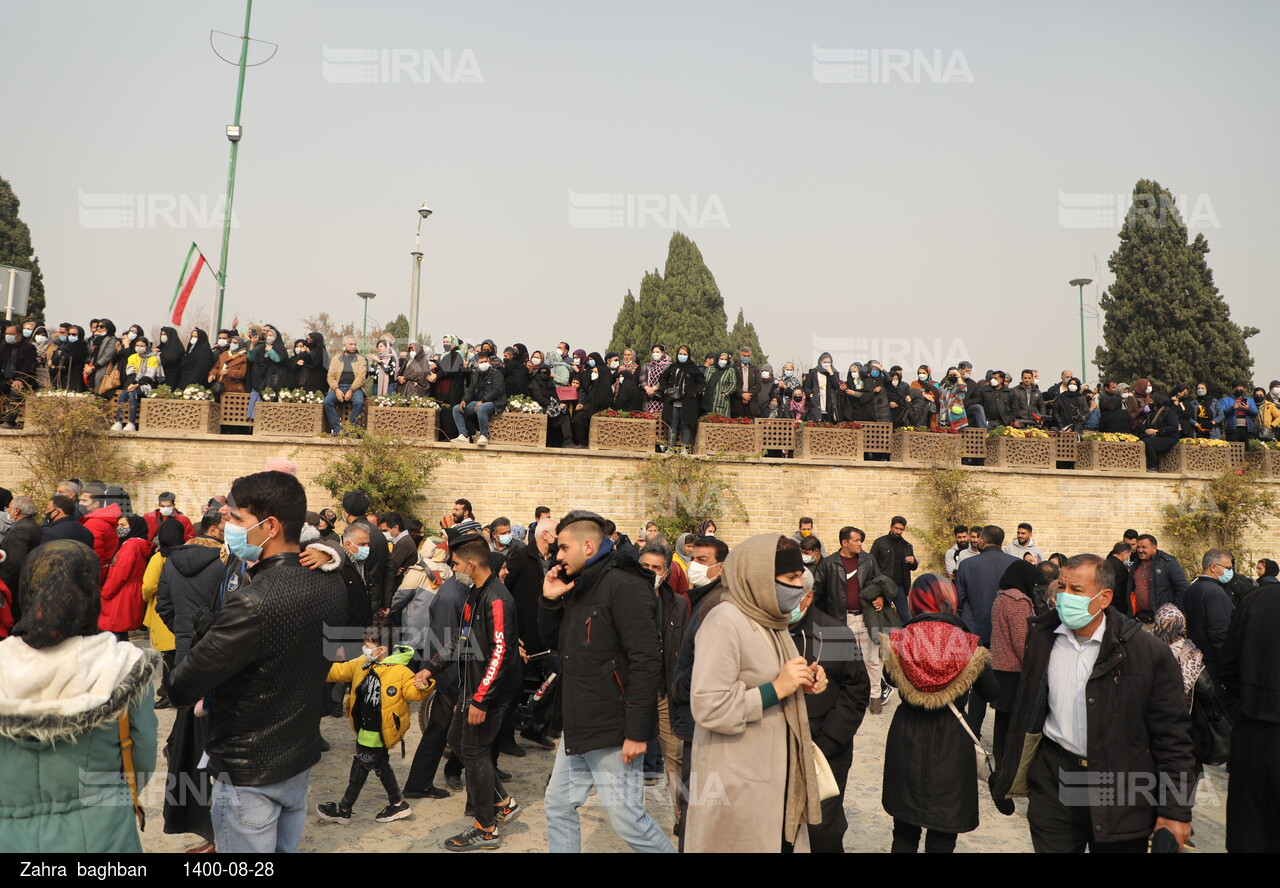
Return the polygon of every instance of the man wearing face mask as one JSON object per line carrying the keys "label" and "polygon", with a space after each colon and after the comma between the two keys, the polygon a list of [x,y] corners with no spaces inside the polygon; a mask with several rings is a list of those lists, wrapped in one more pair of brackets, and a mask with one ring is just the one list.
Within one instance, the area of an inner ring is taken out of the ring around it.
{"label": "man wearing face mask", "polygon": [[46,523],[43,529],[42,544],[61,539],[69,539],[79,541],[92,548],[94,544],[92,533],[80,524],[75,500],[63,495],[56,495],[50,500],[46,510]]}
{"label": "man wearing face mask", "polygon": [[754,418],[761,414],[761,395],[764,389],[760,374],[760,368],[752,363],[753,357],[752,348],[744,346],[739,351],[739,361],[735,368],[735,388],[730,400],[731,416],[737,418],[745,417]]}
{"label": "man wearing face mask", "polygon": [[471,443],[467,423],[467,417],[473,418],[477,427],[476,445],[483,446],[488,444],[488,428],[490,416],[507,405],[506,385],[501,370],[493,365],[487,353],[482,352],[474,373],[470,376],[461,400],[452,410],[453,422],[459,434],[452,441],[457,444]]}
{"label": "man wearing face mask", "polygon": [[5,326],[3,343],[0,347],[0,396],[8,406],[8,411],[0,420],[0,428],[13,429],[16,425],[19,407],[23,398],[34,388],[37,355],[35,346],[21,336],[17,325],[10,324]]}
{"label": "man wearing face mask", "polygon": [[[1020,685],[1011,719],[1005,757],[992,784],[992,797],[1000,801],[1014,795],[1029,795],[1027,817],[1034,849],[1041,853],[1100,851],[1146,853],[1150,837],[1161,828],[1169,831],[1179,850],[1189,837],[1195,786],[1199,779],[1181,673],[1166,645],[1111,606],[1114,581],[1105,559],[1087,553],[1070,558],[1062,569],[1055,609],[1030,620]],[[1097,786],[1115,787],[1104,803]],[[1040,734],[1039,744],[1023,741]]]}
{"label": "man wearing face mask", "polygon": [[[341,539],[341,545],[344,556],[340,572],[347,590],[347,615],[344,624],[343,639],[349,643],[361,640],[355,636],[362,634],[362,627],[373,625],[373,614],[371,608],[365,569],[372,545],[368,525],[361,523],[347,525]],[[335,716],[342,716],[339,693],[339,700]]]}
{"label": "man wearing face mask", "polygon": [[225,532],[229,550],[244,562],[256,562],[250,570],[251,582],[228,593],[211,626],[172,673],[170,696],[176,706],[190,706],[212,692],[214,718],[207,746],[210,773],[216,775],[212,791],[213,826],[218,850],[225,853],[295,853],[307,817],[306,798],[311,768],[321,758],[320,703],[328,663],[324,654],[324,627],[338,625],[346,617],[346,589],[336,574],[308,570],[299,563],[300,536],[307,508],[305,490],[295,477],[279,472],[263,472],[237,478],[228,497],[230,513]]}
{"label": "man wearing face mask", "polygon": [[[359,525],[365,528],[371,542],[369,552],[363,567],[363,574],[367,587],[371,612],[376,615],[384,606],[389,554],[383,534],[366,519],[370,506],[367,496],[358,491],[351,491],[344,495],[342,503],[344,521],[347,526]],[[381,540],[383,545],[372,545],[373,540]]]}
{"label": "man wearing face mask", "polygon": [[1214,548],[1208,550],[1202,558],[1202,573],[1187,589],[1181,606],[1186,616],[1188,637],[1202,653],[1205,668],[1215,681],[1219,679],[1218,669],[1235,607],[1226,587],[1234,578],[1233,557],[1226,549]]}
{"label": "man wearing face mask", "polygon": [[579,808],[586,802],[592,781],[600,787],[600,801],[608,812],[613,830],[637,852],[671,852],[675,850],[653,818],[644,811],[642,766],[648,742],[657,732],[657,701],[662,685],[662,659],[655,624],[656,607],[651,575],[633,561],[620,558],[605,533],[604,518],[588,511],[571,511],[557,526],[558,564],[546,574],[539,612],[539,629],[545,639],[553,639],[561,657],[564,731],[544,800],[549,850],[554,853],[580,852]]}
{"label": "man wearing face mask", "polygon": [[1257,425],[1258,409],[1252,397],[1248,397],[1245,385],[1237,383],[1233,388],[1232,392],[1218,402],[1224,416],[1223,429],[1225,440],[1233,442],[1245,442],[1249,439],[1257,437]]}
{"label": "man wearing face mask", "polygon": [[854,737],[862,722],[870,700],[871,685],[858,643],[850,629],[839,621],[813,606],[814,592],[810,589],[792,614],[790,634],[797,651],[811,667],[822,665],[828,682],[823,690],[805,697],[811,738],[825,756],[840,790],[840,794],[821,802],[822,822],[807,826],[812,853],[844,853],[843,841],[848,825],[844,809],[844,792],[852,762]]}
{"label": "man wearing face mask", "polygon": [[417,561],[417,550],[405,526],[405,521],[398,513],[389,512],[380,516],[379,525],[383,539],[379,543],[384,542],[390,546],[389,564],[386,571],[384,601],[389,603],[398,588],[406,570]]}
{"label": "man wearing face mask", "polygon": [[998,370],[993,372],[987,387],[982,390],[981,400],[988,422],[996,426],[1017,426],[1017,404],[1013,394],[1007,389],[1007,380],[1003,372]]}
{"label": "man wearing face mask", "polygon": [[188,542],[196,536],[196,532],[189,518],[175,507],[175,495],[171,492],[166,491],[159,494],[156,508],[143,516],[147,524],[149,541],[154,541],[160,525],[165,519],[174,518],[183,526],[184,542]]}

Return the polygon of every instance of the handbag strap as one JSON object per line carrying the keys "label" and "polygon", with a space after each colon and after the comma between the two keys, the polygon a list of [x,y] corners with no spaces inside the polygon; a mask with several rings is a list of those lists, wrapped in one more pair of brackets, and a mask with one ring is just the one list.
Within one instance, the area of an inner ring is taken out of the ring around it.
{"label": "handbag strap", "polygon": [[973,732],[965,719],[953,702],[948,702],[948,707],[955,716],[971,739],[975,747],[982,748],[980,742]]}
{"label": "handbag strap", "polygon": [[130,791],[131,799],[140,832],[145,830],[145,812],[139,800],[137,781],[137,776],[134,765],[132,749],[133,743],[131,735],[127,709],[120,714],[118,721],[120,743],[123,765],[123,772]]}

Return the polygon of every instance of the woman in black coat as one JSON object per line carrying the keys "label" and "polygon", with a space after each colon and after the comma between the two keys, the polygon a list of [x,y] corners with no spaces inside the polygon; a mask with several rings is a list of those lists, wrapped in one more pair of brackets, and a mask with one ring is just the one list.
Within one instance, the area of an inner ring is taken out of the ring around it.
{"label": "woman in black coat", "polygon": [[[892,852],[915,853],[922,830],[927,830],[925,852],[954,852],[957,834],[978,828],[978,788],[974,743],[965,727],[962,714],[971,691],[988,702],[997,696],[999,686],[988,662],[988,652],[955,614],[957,594],[951,582],[935,574],[924,574],[913,583],[907,600],[913,617],[904,628],[881,637],[881,653],[887,677],[898,687],[901,697],[886,739],[882,797],[883,809],[894,818]],[[967,658],[953,656],[958,651],[967,653]]]}
{"label": "woman in black coat", "polygon": [[1141,436],[1146,446],[1147,471],[1158,471],[1159,457],[1177,445],[1181,435],[1181,425],[1177,411],[1167,396],[1153,394],[1152,401],[1153,411],[1147,415],[1146,425],[1141,431]]}
{"label": "woman in black coat", "polygon": [[502,370],[505,382],[506,391],[508,398],[516,395],[525,396],[530,396],[530,377],[528,366],[529,356],[513,346],[504,350]]}
{"label": "woman in black coat", "polygon": [[[613,401],[613,373],[608,367],[604,358],[597,352],[591,352],[582,371],[577,375],[580,382],[579,393],[579,405],[571,420],[574,442],[580,447],[586,447],[589,437],[590,419],[594,414],[610,408]],[[616,357],[611,352],[609,358]]]}
{"label": "woman in black coat", "polygon": [[162,327],[161,335],[158,342],[160,361],[164,374],[164,383],[172,388],[177,387],[181,378],[181,371],[183,359],[185,355],[185,349],[179,333],[173,326]]}
{"label": "woman in black coat", "polygon": [[59,343],[54,358],[54,387],[74,392],[84,392],[87,388],[83,376],[85,364],[89,359],[89,345],[86,341],[83,328],[77,325],[71,325],[66,340]]}
{"label": "woman in black coat", "polygon": [[1088,401],[1082,391],[1081,381],[1073,376],[1060,390],[1053,404],[1054,418],[1059,430],[1080,433],[1088,420],[1090,412]]}
{"label": "woman in black coat", "polygon": [[662,374],[660,384],[663,400],[663,421],[668,425],[668,446],[674,447],[678,436],[681,444],[687,448],[693,443],[693,428],[698,416],[698,406],[703,387],[704,379],[701,369],[691,358],[691,352],[688,346],[680,346],[673,361]]}
{"label": "woman in black coat", "polygon": [[325,393],[329,390],[327,376],[330,362],[322,333],[314,331],[308,334],[306,341],[307,348],[304,380],[298,386],[309,391]]}
{"label": "woman in black coat", "polygon": [[176,381],[169,381],[170,387],[183,388],[190,385],[207,386],[209,374],[216,360],[205,331],[196,327],[189,338],[188,346],[181,360],[179,374]]}
{"label": "woman in black coat", "polygon": [[643,412],[645,404],[645,395],[641,388],[636,372],[631,370],[620,370],[616,377],[613,405],[614,410],[632,412]]}
{"label": "woman in black coat", "polygon": [[548,412],[548,447],[558,447],[573,443],[569,415],[560,402],[556,393],[556,387],[549,368],[544,361],[541,352],[535,351],[530,358],[538,360],[529,374],[528,395],[534,399],[544,411],[558,411],[554,417]]}

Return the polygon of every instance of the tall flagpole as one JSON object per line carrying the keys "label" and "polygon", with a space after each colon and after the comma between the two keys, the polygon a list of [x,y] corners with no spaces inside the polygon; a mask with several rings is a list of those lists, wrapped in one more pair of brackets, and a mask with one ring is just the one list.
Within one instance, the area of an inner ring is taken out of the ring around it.
{"label": "tall flagpole", "polygon": [[240,125],[242,101],[246,72],[252,0],[246,0],[246,12],[241,47],[234,119],[232,126],[228,128],[227,134],[231,144],[220,263],[217,275],[218,291],[215,328],[221,329],[225,297],[227,268],[238,148],[241,134]]}

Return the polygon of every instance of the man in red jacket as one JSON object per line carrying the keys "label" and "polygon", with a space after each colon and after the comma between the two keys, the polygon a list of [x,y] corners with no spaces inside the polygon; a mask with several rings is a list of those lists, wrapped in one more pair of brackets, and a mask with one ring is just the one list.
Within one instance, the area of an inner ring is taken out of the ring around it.
{"label": "man in red jacket", "polygon": [[80,504],[84,511],[84,516],[81,520],[82,525],[92,533],[94,538],[94,551],[100,561],[101,569],[100,582],[105,582],[107,569],[119,546],[117,527],[122,512],[118,504],[105,505],[106,486],[100,482],[88,482],[80,493]]}
{"label": "man in red jacket", "polygon": [[156,508],[143,516],[146,522],[148,531],[148,540],[154,542],[161,523],[170,518],[177,519],[182,526],[184,534],[184,543],[189,542],[196,536],[196,532],[191,522],[187,516],[176,509],[174,493],[165,491],[159,494]]}

